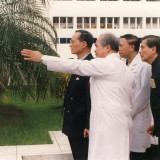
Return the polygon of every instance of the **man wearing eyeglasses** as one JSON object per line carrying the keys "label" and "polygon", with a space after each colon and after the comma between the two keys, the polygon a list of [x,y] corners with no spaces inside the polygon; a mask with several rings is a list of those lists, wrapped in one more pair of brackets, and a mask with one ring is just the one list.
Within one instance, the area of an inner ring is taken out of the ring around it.
{"label": "man wearing eyeglasses", "polygon": [[[64,101],[64,118],[62,132],[66,135],[68,136],[69,141],[71,148],[73,154],[74,160],[87,160],[88,154],[88,144],[89,128],[90,108],[91,110],[90,94],[89,77],[85,77],[73,74],[72,74],[69,82]],[[77,58],[83,60],[88,60],[93,59],[93,57],[91,53],[91,49],[93,42],[93,38],[92,34],[87,31],[83,30],[77,30],[73,35],[70,41],[70,43],[71,53],[77,55]]]}

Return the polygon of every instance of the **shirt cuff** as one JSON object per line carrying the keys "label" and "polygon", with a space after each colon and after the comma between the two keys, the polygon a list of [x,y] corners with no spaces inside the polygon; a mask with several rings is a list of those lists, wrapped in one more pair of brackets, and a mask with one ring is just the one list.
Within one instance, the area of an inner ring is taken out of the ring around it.
{"label": "shirt cuff", "polygon": [[44,54],[41,58],[41,62],[45,65],[47,65],[47,56],[45,55]]}

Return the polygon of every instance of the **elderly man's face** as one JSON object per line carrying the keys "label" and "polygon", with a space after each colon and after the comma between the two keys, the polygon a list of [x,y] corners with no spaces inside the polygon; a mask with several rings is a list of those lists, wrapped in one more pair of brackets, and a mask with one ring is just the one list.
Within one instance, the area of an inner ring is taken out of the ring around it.
{"label": "elderly man's face", "polygon": [[146,39],[142,41],[140,51],[139,50],[141,57],[142,61],[148,62],[149,64],[151,57],[152,59],[152,48],[149,48],[147,44],[147,40]]}
{"label": "elderly man's face", "polygon": [[103,47],[101,44],[102,37],[98,38],[100,39],[97,39],[95,46],[96,47],[95,52],[96,57],[103,58],[107,57],[106,56],[106,47]]}
{"label": "elderly man's face", "polygon": [[83,42],[79,40],[79,38],[81,34],[80,32],[75,32],[72,37],[70,43],[71,52],[72,54],[76,54],[76,55],[82,52],[83,50]]}

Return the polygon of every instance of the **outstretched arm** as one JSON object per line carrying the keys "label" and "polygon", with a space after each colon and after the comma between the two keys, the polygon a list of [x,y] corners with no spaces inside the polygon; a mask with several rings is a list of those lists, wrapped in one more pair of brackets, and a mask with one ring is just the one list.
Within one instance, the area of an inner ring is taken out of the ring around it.
{"label": "outstretched arm", "polygon": [[105,58],[100,58],[92,59],[91,61],[85,60],[78,60],[68,59],[51,56],[44,55],[38,51],[27,50],[25,49],[21,51],[22,55],[23,56],[25,57],[24,60],[36,62],[41,62],[41,61],[46,65],[48,70],[51,71],[69,73],[76,74],[78,75],[85,76],[100,77],[105,76],[109,74],[110,75],[116,71],[114,63],[113,64],[112,60],[108,61],[107,62]]}

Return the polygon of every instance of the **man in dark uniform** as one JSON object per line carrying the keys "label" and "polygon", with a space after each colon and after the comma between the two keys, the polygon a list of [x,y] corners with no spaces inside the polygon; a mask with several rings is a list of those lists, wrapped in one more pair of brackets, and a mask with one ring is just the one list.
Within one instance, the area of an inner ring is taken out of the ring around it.
{"label": "man in dark uniform", "polygon": [[[90,98],[89,77],[84,77],[77,75],[71,75],[71,78],[68,85],[64,101],[64,118],[62,132],[68,136],[69,141],[74,159],[75,160],[87,160],[88,154],[88,147],[89,125],[89,121],[91,105]],[[70,42],[71,53],[77,55],[78,59],[84,60],[88,60],[93,59],[93,57],[90,52],[91,52],[91,48],[93,43],[93,38],[92,34],[87,31],[83,30],[77,30],[73,35]]]}
{"label": "man in dark uniform", "polygon": [[[142,60],[147,62],[152,65],[152,69],[151,86],[151,93],[150,100],[153,117],[154,121],[154,125],[150,126],[147,131],[150,134],[159,138],[159,150],[160,148],[160,37],[152,35],[150,35],[142,38],[142,42],[140,52]],[[155,160],[160,160],[160,152],[157,156],[156,154]]]}

